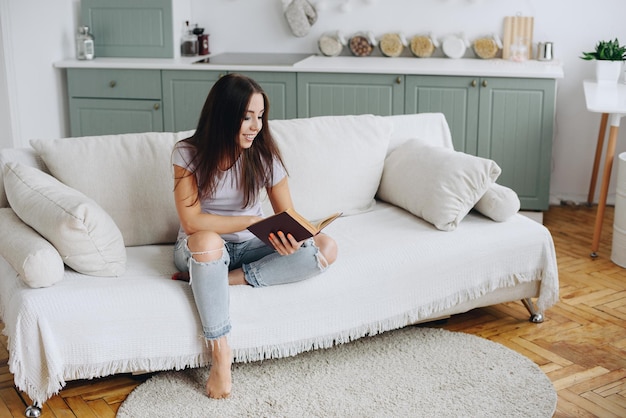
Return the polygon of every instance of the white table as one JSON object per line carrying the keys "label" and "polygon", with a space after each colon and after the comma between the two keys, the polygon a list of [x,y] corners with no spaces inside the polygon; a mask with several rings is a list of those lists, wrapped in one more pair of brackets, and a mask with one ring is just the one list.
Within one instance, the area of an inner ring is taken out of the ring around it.
{"label": "white table", "polygon": [[596,185],[607,125],[610,124],[610,129],[606,151],[604,169],[599,198],[591,250],[591,257],[596,258],[599,246],[600,238],[612,168],[621,118],[626,116],[626,85],[619,83],[598,83],[586,79],[583,84],[587,110],[602,114],[589,192],[588,199],[588,204],[592,204]]}

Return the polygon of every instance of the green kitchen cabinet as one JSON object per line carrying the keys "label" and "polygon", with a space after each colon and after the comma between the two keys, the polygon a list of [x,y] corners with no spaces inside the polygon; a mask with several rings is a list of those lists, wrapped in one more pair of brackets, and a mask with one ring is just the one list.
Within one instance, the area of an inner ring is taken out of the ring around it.
{"label": "green kitchen cabinet", "polygon": [[475,155],[477,151],[478,119],[478,105],[479,97],[478,78],[472,77],[424,76],[406,76],[406,95],[405,110],[407,114],[434,112],[444,113],[451,132],[455,150],[462,151]]}
{"label": "green kitchen cabinet", "polygon": [[269,119],[292,119],[297,117],[297,78],[296,73],[290,72],[250,72],[238,71],[238,73],[248,76],[255,80],[267,94],[270,104],[270,108]]}
{"label": "green kitchen cabinet", "polygon": [[173,0],[82,0],[80,6],[80,25],[87,25],[94,36],[95,52],[96,57],[169,58],[174,58]]}
{"label": "green kitchen cabinet", "polygon": [[194,129],[197,127],[198,119],[205,101],[210,90],[215,83],[226,72],[212,71],[197,71],[169,70],[162,72],[163,103],[164,111],[164,130],[167,132],[176,132]]}
{"label": "green kitchen cabinet", "polygon": [[308,117],[332,115],[351,115],[362,114],[391,115],[404,113],[404,76],[391,74],[355,74],[333,73],[298,73],[298,107],[298,117]]}
{"label": "green kitchen cabinet", "polygon": [[[210,71],[197,71],[171,70],[162,72],[163,90],[163,100],[165,116],[164,121],[165,131],[182,131],[196,128],[199,116],[209,91],[215,82],[228,72]],[[287,119],[296,117],[296,73],[268,72],[237,72],[253,78],[263,89],[266,93],[270,102],[270,119]]]}
{"label": "green kitchen cabinet", "polygon": [[71,137],[84,136],[159,131],[163,131],[163,118],[161,104],[161,79],[159,70],[93,69],[67,69]]}
{"label": "green kitchen cabinet", "polygon": [[513,188],[519,196],[523,210],[547,210],[549,203],[549,192],[553,127],[555,105],[556,81],[552,79],[535,79],[488,77],[420,76],[406,76],[406,113],[441,112],[446,116],[451,132],[455,149],[496,161],[503,170],[497,183]]}

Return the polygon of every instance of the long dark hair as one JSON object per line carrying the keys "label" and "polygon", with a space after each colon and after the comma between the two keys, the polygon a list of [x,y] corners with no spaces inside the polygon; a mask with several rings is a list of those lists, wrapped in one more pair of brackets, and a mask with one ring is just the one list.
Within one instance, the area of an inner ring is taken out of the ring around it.
{"label": "long dark hair", "polygon": [[[239,158],[241,171],[236,174],[236,180],[243,189],[243,208],[253,204],[258,198],[260,189],[271,185],[273,177],[273,162],[275,158],[284,166],[280,152],[270,132],[268,125],[269,101],[265,92],[255,81],[248,77],[239,74],[231,73],[220,78],[211,89],[203,106],[195,133],[183,141],[188,146],[193,148],[193,158],[187,169],[195,175],[198,187],[198,195],[193,204],[199,200],[214,197],[221,174],[220,163],[235,164]],[[257,135],[252,146],[247,149],[242,149],[239,144],[239,134],[252,94],[261,93],[264,103],[264,111],[262,117],[262,128]]]}

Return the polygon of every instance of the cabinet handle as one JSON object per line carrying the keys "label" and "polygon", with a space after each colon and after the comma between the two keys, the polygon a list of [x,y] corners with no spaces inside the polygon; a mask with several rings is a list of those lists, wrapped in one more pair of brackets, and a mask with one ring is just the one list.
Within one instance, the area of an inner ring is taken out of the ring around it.
{"label": "cabinet handle", "polygon": [[487,80],[483,80],[482,82],[482,86],[485,87],[487,87],[488,83],[487,84]]}
{"label": "cabinet handle", "polygon": [[474,78],[474,80],[472,80],[471,85],[472,87],[476,87],[477,86],[477,82]]}
{"label": "cabinet handle", "polygon": [[112,89],[113,88],[116,86],[116,82],[117,81],[114,80],[110,81],[109,85]]}
{"label": "cabinet handle", "polygon": [[402,82],[402,77],[400,76],[399,75],[396,79],[396,84],[401,84]]}
{"label": "cabinet handle", "polygon": [[158,110],[160,109],[160,105],[159,103],[155,103],[153,106],[154,110]]}

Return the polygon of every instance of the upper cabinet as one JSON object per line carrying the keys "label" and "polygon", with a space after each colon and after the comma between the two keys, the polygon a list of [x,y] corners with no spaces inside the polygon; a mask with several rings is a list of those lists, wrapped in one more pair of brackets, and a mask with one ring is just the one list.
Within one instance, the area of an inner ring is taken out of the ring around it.
{"label": "upper cabinet", "polygon": [[172,7],[172,0],[81,0],[81,25],[87,25],[94,36],[95,50],[96,57],[130,57],[153,58],[174,58]]}

